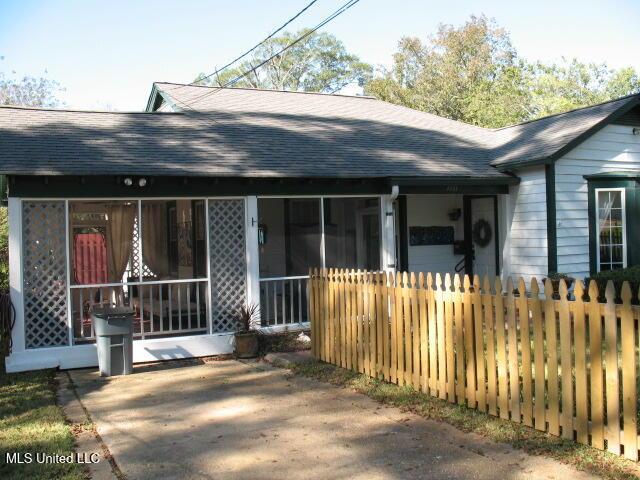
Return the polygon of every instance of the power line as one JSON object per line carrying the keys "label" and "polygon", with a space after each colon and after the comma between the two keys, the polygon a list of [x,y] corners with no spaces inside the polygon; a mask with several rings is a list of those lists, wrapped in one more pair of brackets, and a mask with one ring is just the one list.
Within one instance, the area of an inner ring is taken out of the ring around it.
{"label": "power line", "polygon": [[[237,57],[233,60],[222,67],[215,70],[212,74],[207,75],[197,81],[202,81],[207,79],[213,76],[218,74],[241,59],[254,51],[259,47],[269,40],[295,20],[313,5],[317,2],[317,0],[313,0],[308,4],[294,16],[292,17],[285,23],[260,42],[248,50]],[[195,83],[197,82],[192,82],[191,85]]]}
{"label": "power line", "polygon": [[209,96],[216,94],[222,89],[233,85],[243,78],[269,62],[287,50],[311,35],[337,17],[358,3],[361,0],[349,0],[339,8],[313,28],[284,47],[279,51],[268,58],[256,66],[244,72],[220,87],[209,87],[213,89],[200,96],[195,98],[188,102],[179,102],[193,110],[192,105],[200,101]]}

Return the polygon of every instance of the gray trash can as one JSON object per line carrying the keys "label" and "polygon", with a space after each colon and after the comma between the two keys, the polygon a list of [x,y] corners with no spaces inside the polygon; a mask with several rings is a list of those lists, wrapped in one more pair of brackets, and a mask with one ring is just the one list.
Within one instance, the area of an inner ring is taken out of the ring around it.
{"label": "gray trash can", "polygon": [[132,374],[132,351],[134,310],[127,307],[107,307],[103,308],[94,308],[92,312],[92,318],[96,337],[99,368],[101,376],[124,375]]}

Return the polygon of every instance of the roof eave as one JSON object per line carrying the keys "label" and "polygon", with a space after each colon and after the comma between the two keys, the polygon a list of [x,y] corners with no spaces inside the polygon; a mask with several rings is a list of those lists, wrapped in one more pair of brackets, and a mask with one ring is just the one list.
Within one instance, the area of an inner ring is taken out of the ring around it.
{"label": "roof eave", "polygon": [[524,160],[517,159],[497,164],[492,162],[489,164],[494,167],[500,172],[505,173],[513,171],[514,169],[518,169],[541,165],[550,164],[555,160],[550,157],[541,157],[532,159]]}
{"label": "roof eave", "polygon": [[577,146],[596,133],[607,125],[614,122],[618,118],[640,104],[640,93],[628,99],[630,100],[587,130],[570,141],[551,155],[527,160],[513,160],[501,163],[494,161],[489,163],[501,172],[511,171],[514,168],[521,168],[525,167],[552,163],[563,156]]}
{"label": "roof eave", "polygon": [[183,111],[176,103],[171,96],[158,87],[156,83],[154,83],[147,102],[146,111],[149,112],[154,112],[161,106],[162,102],[169,104],[174,111]]}
{"label": "roof eave", "polygon": [[441,186],[444,182],[448,185],[455,186],[486,185],[496,186],[505,185],[515,185],[519,183],[521,179],[512,175],[506,174],[502,176],[442,176],[408,177],[388,177],[386,182],[390,185],[409,186]]}
{"label": "roof eave", "polygon": [[145,111],[149,112],[153,112],[154,110],[154,106],[156,102],[158,94],[158,89],[155,83],[154,84],[153,82],[151,91],[149,95]]}

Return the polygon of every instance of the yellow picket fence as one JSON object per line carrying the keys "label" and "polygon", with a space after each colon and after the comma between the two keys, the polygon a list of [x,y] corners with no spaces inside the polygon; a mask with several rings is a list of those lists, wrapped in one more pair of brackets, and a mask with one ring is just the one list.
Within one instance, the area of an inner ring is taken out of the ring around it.
{"label": "yellow picket fence", "polygon": [[509,278],[505,289],[498,278],[493,282],[468,277],[431,275],[399,273],[395,276],[383,273],[325,269],[311,271],[308,289],[312,336],[312,353],[317,359],[401,385],[408,385],[425,393],[569,439],[620,454],[637,462],[639,440],[637,428],[638,350],[638,327],[640,308],[631,304],[632,294],[628,284],[624,284],[621,295],[622,303],[616,305],[614,287],[610,282],[605,291],[606,303],[599,303],[597,285],[592,281],[586,293],[581,282],[577,282],[570,295],[564,281],[560,282],[559,299],[554,299],[552,282],[545,282],[543,292],[534,278],[528,291],[522,278],[515,287]]}

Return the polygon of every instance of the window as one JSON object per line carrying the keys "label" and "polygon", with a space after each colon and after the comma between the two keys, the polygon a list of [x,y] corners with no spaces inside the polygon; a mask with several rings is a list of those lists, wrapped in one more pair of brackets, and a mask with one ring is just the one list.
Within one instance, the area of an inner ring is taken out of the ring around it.
{"label": "window", "polygon": [[262,198],[258,200],[259,222],[259,250],[260,278],[266,278],[307,275],[310,267],[319,267],[321,262],[320,255],[321,236],[320,215],[320,199],[302,199]]}
{"label": "window", "polygon": [[[381,252],[380,199],[374,198],[258,198],[259,228],[258,234],[260,273],[261,279],[307,275],[310,268],[323,266],[322,258],[324,253],[326,268],[337,268],[379,270],[381,263]],[[322,244],[322,235],[324,234],[324,251]],[[321,219],[321,210],[325,215]]]}
{"label": "window", "polygon": [[326,266],[331,267],[354,269],[380,270],[380,203],[378,198],[324,198],[324,211],[326,255]]}
{"label": "window", "polygon": [[72,284],[78,285],[110,283],[119,283],[131,275],[133,262],[131,261],[135,247],[135,233],[137,222],[137,202],[125,201],[92,201],[90,202],[70,202],[69,209],[70,232],[71,234]]}
{"label": "window", "polygon": [[144,270],[143,280],[168,280],[198,278],[206,276],[206,250],[204,204],[204,200],[177,199],[179,200],[142,200],[141,204],[142,220],[142,247]]}
{"label": "window", "polygon": [[202,334],[207,332],[207,297],[208,293],[205,203],[204,199],[173,199],[169,200],[123,200],[69,201],[69,242],[71,274],[70,297],[74,342],[90,342],[95,338],[91,313],[94,308],[110,306],[128,306],[134,310],[134,337],[139,338]]}
{"label": "window", "polygon": [[596,218],[597,232],[596,239],[597,271],[605,271],[627,267],[626,241],[625,198],[625,189],[620,187],[615,189],[595,189]]}

